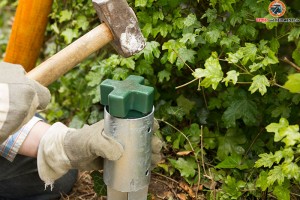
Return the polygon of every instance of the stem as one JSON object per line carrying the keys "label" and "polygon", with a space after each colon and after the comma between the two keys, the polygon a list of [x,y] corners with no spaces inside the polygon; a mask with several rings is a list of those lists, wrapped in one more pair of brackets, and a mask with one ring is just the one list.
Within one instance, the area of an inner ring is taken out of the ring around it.
{"label": "stem", "polygon": [[287,63],[292,66],[292,67],[296,69],[297,72],[300,72],[300,67],[291,61],[286,57],[284,57],[281,59],[280,60]]}
{"label": "stem", "polygon": [[197,79],[193,79],[193,80],[186,83],[182,85],[175,87],[175,89],[178,89],[186,86],[192,83],[193,82],[198,80],[198,77]]}
{"label": "stem", "polygon": [[[199,161],[196,154],[194,149],[190,141],[186,135],[181,131],[177,128],[168,122],[163,120],[164,119],[157,119],[157,120],[162,122],[168,125],[172,128],[176,130],[178,132],[187,140],[189,145],[192,150],[193,154],[194,154],[197,165],[198,171],[198,184],[199,184],[200,184],[201,178],[200,172],[201,174],[200,168]],[[196,190],[195,198],[197,199],[198,195],[198,190]],[[199,189],[199,185],[198,186]]]}

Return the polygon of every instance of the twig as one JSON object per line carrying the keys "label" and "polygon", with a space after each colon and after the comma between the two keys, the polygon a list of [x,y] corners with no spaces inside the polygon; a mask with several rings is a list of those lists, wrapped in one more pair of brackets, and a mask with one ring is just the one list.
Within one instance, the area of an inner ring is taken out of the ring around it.
{"label": "twig", "polygon": [[[194,149],[190,141],[186,135],[181,131],[177,128],[168,122],[163,120],[164,119],[157,119],[157,120],[162,122],[168,125],[177,131],[188,141],[189,145],[192,150],[193,154],[194,154],[197,165],[198,171],[198,183],[200,183],[201,179],[200,170],[200,166],[199,161],[196,154]],[[196,194],[195,195],[197,200],[198,194],[198,190],[196,190]],[[199,189],[199,184],[198,187]]]}
{"label": "twig", "polygon": [[162,174],[156,172],[152,172],[152,173],[167,179],[176,183],[179,184],[179,182],[173,179]]}
{"label": "twig", "polygon": [[186,63],[181,57],[181,55],[180,57],[177,51],[176,53],[176,50],[172,48],[172,49],[176,54],[179,59],[193,72],[195,71],[187,64]]}
{"label": "twig", "polygon": [[[203,125],[201,125],[201,156],[202,164],[204,175],[207,175],[205,168],[204,158],[203,147]],[[199,188],[200,183],[198,186]]]}
{"label": "twig", "polygon": [[255,137],[249,147],[244,155],[244,160],[245,158],[251,149],[254,144],[257,140],[260,135],[264,129],[262,128],[260,131]]}
{"label": "twig", "polygon": [[297,72],[300,72],[300,67],[291,61],[286,57],[281,58],[283,59],[279,59],[282,60],[282,61],[287,63],[297,70]]}
{"label": "twig", "polygon": [[182,85],[175,87],[175,89],[178,89],[186,86],[192,83],[193,82],[198,80],[198,77],[197,79],[193,79],[193,80],[186,83]]}

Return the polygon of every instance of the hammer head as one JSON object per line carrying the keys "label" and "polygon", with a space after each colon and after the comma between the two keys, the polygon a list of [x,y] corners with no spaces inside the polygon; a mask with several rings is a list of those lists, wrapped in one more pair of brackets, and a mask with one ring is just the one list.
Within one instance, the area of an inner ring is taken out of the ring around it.
{"label": "hammer head", "polygon": [[128,4],[126,0],[93,0],[93,4],[100,19],[102,23],[103,22],[109,27],[113,35],[114,39],[111,43],[118,53],[124,57],[128,57],[133,55],[141,51],[145,46],[145,41],[140,29],[138,25],[138,22],[135,14]]}

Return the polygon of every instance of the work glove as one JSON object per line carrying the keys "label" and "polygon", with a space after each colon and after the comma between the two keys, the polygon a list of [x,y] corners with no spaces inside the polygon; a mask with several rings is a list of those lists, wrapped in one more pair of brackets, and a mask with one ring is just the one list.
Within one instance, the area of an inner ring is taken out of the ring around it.
{"label": "work glove", "polygon": [[0,143],[3,143],[8,137],[19,129],[32,118],[36,111],[37,110],[45,109],[51,98],[49,90],[45,87],[33,80],[28,79],[25,75],[25,71],[21,65],[11,64],[3,62],[0,62]]}
{"label": "work glove", "polygon": [[[90,126],[87,125],[80,129],[71,129],[59,122],[52,125],[44,135],[41,140],[39,145],[37,158],[38,170],[40,178],[44,181],[46,185],[53,185],[54,181],[61,177],[70,169],[89,170],[98,170],[103,168],[103,158],[110,160],[118,160],[122,155],[124,151],[122,145],[115,140],[104,133],[104,120],[101,121]],[[162,143],[156,136],[152,143],[152,147],[155,153],[154,154],[156,158],[154,164],[157,162],[160,157],[160,150],[162,147]]]}

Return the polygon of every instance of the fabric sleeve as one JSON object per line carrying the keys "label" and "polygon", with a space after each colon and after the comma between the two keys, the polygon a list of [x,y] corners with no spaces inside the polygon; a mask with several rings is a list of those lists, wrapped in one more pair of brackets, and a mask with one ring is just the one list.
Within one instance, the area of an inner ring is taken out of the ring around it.
{"label": "fabric sleeve", "polygon": [[22,144],[26,138],[28,134],[33,127],[37,122],[42,121],[42,119],[34,116],[31,120],[15,133],[7,138],[7,140],[3,142],[0,146],[0,156],[1,156],[12,162],[17,154]]}

